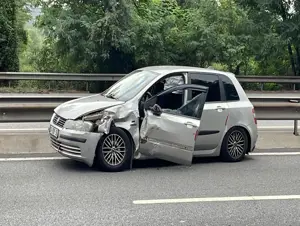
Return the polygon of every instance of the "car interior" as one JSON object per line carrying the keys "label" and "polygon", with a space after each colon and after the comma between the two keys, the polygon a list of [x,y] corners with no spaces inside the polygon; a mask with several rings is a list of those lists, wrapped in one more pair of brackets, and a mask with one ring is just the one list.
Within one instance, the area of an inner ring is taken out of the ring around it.
{"label": "car interior", "polygon": [[[140,126],[145,115],[144,114],[144,103],[150,98],[172,87],[179,85],[184,84],[184,77],[182,73],[173,74],[163,78],[157,82],[149,88],[141,99],[139,106],[140,122]],[[157,99],[156,105],[157,104],[162,109],[176,110],[183,106],[184,102],[184,92],[180,92],[174,91],[174,92],[166,94]]]}
{"label": "car interior", "polygon": [[[150,87],[141,99],[140,103],[139,112],[142,119],[144,117],[143,104],[146,101],[153,96],[154,96],[172,87],[179,85],[184,84],[184,78],[182,74],[173,74],[166,77],[165,77],[155,83],[154,85]],[[184,103],[184,93],[182,92],[174,92],[164,95],[160,98],[158,98],[158,102],[155,104],[157,104],[163,109],[170,109],[175,110],[181,107]]]}

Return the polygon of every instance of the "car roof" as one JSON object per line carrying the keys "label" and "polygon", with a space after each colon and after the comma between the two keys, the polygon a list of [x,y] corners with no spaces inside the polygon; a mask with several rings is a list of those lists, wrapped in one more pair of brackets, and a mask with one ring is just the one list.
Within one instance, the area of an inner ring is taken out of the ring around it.
{"label": "car roof", "polygon": [[230,77],[235,77],[235,75],[233,73],[221,71],[210,68],[202,68],[198,67],[184,66],[162,65],[160,66],[151,66],[140,68],[140,70],[152,71],[153,72],[161,74],[171,73],[182,72],[196,72],[216,73],[224,75]]}

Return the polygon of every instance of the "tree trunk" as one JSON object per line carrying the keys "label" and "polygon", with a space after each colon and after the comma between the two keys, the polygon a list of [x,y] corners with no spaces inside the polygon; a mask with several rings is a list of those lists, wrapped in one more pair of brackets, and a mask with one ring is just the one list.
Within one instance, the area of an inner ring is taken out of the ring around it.
{"label": "tree trunk", "polygon": [[234,72],[235,75],[240,75],[240,68],[242,64],[243,63],[239,63],[236,67],[235,71]]}
{"label": "tree trunk", "polygon": [[297,75],[300,76],[300,52],[299,47],[297,44],[295,47],[296,51],[296,55],[297,65]]}
{"label": "tree trunk", "polygon": [[297,75],[296,70],[294,58],[291,44],[289,42],[288,47],[288,49],[290,57],[291,64],[294,76],[296,76]]}

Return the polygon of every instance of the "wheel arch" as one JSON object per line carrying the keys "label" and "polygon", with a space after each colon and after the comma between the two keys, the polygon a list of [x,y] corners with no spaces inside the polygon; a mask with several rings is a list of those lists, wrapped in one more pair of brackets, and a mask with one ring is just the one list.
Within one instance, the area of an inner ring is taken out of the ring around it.
{"label": "wheel arch", "polygon": [[136,147],[136,146],[132,136],[130,132],[126,129],[122,127],[116,127],[124,131],[128,137],[132,145],[133,149],[134,151]]}

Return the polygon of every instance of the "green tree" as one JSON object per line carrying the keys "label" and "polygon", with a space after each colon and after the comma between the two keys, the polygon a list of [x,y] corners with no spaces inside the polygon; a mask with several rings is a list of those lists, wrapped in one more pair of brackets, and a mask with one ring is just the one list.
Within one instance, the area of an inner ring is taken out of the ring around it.
{"label": "green tree", "polygon": [[[285,25],[278,18],[278,12],[273,10],[274,6],[269,4],[270,0],[224,0],[214,1],[200,0],[196,1],[190,0],[183,1],[175,0],[145,0],[141,1],[109,0],[100,1],[92,0],[83,2],[79,0],[51,0],[46,3],[40,0],[36,0],[42,7],[43,14],[38,21],[39,28],[43,30],[46,38],[43,47],[37,60],[38,68],[43,71],[90,72],[118,72],[123,73],[142,66],[162,64],[176,64],[206,67],[214,64],[237,74],[270,74],[287,73],[289,54],[283,48],[289,42],[294,42],[293,47],[296,51],[298,41],[295,30],[285,28],[280,32],[280,24]],[[288,18],[297,19],[294,14]],[[295,13],[298,6],[295,2]],[[283,6],[287,9],[288,5]],[[288,39],[292,36],[293,40]]]}
{"label": "green tree", "polygon": [[15,0],[2,0],[0,6],[0,71],[19,71],[18,48],[17,41],[16,18],[16,4]]}
{"label": "green tree", "polygon": [[[75,1],[62,0],[58,1],[51,1],[47,4],[43,4],[42,12],[43,14],[39,19],[38,25],[45,33],[47,39],[44,53],[48,54],[47,59],[59,56],[60,60],[66,64],[65,69],[70,72],[120,72],[129,71],[133,68],[130,55],[131,45],[130,32],[126,32],[130,29],[131,11],[131,5],[124,0],[118,1],[89,1],[83,4],[80,0]],[[48,64],[51,67],[52,60]]]}
{"label": "green tree", "polygon": [[[288,52],[290,61],[291,68],[294,75],[300,75],[300,59],[299,46],[300,42],[299,35],[300,23],[299,5],[299,1],[295,0],[238,0],[239,4],[240,4],[250,10],[251,14],[249,15],[256,15],[257,19],[255,20],[262,24],[268,24],[272,29],[272,36],[277,38],[277,45],[278,43],[278,36],[281,40],[281,43],[284,43]],[[277,57],[280,57],[282,54],[277,52]],[[282,45],[278,45],[278,48],[282,48]],[[295,57],[297,60],[297,65],[296,67]],[[294,52],[296,49],[296,58]],[[272,62],[275,64],[277,62]],[[285,56],[287,54],[283,54]]]}

